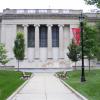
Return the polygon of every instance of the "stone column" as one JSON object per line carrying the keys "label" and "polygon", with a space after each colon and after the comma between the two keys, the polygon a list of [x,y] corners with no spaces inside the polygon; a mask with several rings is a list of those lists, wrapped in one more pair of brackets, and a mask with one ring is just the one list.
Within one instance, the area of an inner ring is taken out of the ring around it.
{"label": "stone column", "polygon": [[25,58],[27,58],[28,54],[28,40],[27,42],[28,34],[28,28],[27,30],[28,25],[23,25],[24,27],[24,32],[25,44]]}
{"label": "stone column", "polygon": [[63,26],[65,25],[58,25],[59,27],[59,58],[64,58],[64,37]]}
{"label": "stone column", "polygon": [[6,46],[6,25],[5,24],[1,24],[1,43],[5,44]]}
{"label": "stone column", "polygon": [[34,25],[35,27],[35,58],[38,59],[39,59],[40,54],[39,49],[39,26],[41,25]]}
{"label": "stone column", "polygon": [[47,25],[48,27],[48,58],[52,58],[52,25]]}
{"label": "stone column", "polygon": [[73,37],[72,27],[73,29],[74,27],[71,23],[70,26],[70,43],[72,41]]}

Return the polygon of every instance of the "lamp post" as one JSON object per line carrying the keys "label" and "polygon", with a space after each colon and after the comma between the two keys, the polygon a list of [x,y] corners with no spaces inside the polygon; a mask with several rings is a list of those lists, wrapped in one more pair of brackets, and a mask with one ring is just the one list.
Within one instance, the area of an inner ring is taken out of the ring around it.
{"label": "lamp post", "polygon": [[81,69],[82,67],[81,72],[82,70],[81,75],[81,82],[87,81],[85,79],[84,66],[84,45],[83,32],[83,26],[84,22],[83,24],[84,17],[82,13],[81,14],[79,17],[80,24],[81,34],[81,46],[82,58],[82,64]]}

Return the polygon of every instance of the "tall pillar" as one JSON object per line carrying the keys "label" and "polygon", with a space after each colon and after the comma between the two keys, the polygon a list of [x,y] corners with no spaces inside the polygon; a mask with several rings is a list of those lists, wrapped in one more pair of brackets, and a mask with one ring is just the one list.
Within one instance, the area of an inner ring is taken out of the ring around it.
{"label": "tall pillar", "polygon": [[63,26],[65,25],[58,25],[59,27],[59,58],[64,58],[64,37]]}
{"label": "tall pillar", "polygon": [[5,44],[6,46],[6,28],[5,30],[6,26],[5,24],[1,24],[1,43]]}
{"label": "tall pillar", "polygon": [[39,26],[41,25],[34,25],[35,27],[35,58],[38,59],[39,59],[40,54],[39,49]]}
{"label": "tall pillar", "polygon": [[73,28],[74,28],[72,24],[70,24],[70,43],[72,41],[73,37],[72,27]]}
{"label": "tall pillar", "polygon": [[23,25],[24,27],[24,32],[25,44],[25,58],[27,58],[28,54],[28,44],[26,43],[28,43],[27,39],[28,35],[28,28],[27,30],[28,25]]}
{"label": "tall pillar", "polygon": [[27,39],[28,34],[27,36],[28,33],[28,30],[27,29],[28,25],[23,25],[24,27],[24,31],[25,43],[25,58],[27,58],[28,54],[28,48],[27,41],[28,43]]}
{"label": "tall pillar", "polygon": [[48,27],[48,58],[52,58],[52,25],[47,25]]}

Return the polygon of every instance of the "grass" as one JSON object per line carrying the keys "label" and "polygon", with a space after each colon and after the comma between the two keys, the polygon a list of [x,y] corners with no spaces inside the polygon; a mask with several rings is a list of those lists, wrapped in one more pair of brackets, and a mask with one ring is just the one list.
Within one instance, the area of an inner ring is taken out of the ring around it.
{"label": "grass", "polygon": [[0,70],[0,100],[6,100],[6,98],[12,94],[22,83],[24,83],[25,80],[21,79],[22,73],[21,72],[11,71],[4,70]]}
{"label": "grass", "polygon": [[68,73],[69,78],[66,80],[64,81],[66,82],[76,90],[82,94],[90,100],[100,100],[100,70],[92,70],[89,72],[90,71],[85,71],[86,82],[82,83],[81,81],[80,83],[80,75],[81,71],[77,71],[69,72]]}

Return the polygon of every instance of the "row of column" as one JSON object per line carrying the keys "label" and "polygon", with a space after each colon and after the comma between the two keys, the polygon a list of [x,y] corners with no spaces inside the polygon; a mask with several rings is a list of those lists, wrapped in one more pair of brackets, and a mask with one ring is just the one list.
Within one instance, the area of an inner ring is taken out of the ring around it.
{"label": "row of column", "polygon": [[[64,58],[64,33],[63,31],[64,27],[63,29],[64,25],[58,25],[59,27],[59,58]],[[47,32],[48,36],[47,34],[48,38],[48,50],[47,53],[48,51],[48,56],[46,57],[51,58],[53,57],[52,52],[52,26],[54,25],[47,25],[48,29],[48,34]],[[39,26],[41,25],[34,25],[35,27],[35,58],[38,59],[39,57],[39,51],[40,53],[39,48]],[[24,52],[27,54],[25,54],[27,58],[28,47],[27,49],[27,42],[28,44],[27,38],[28,34],[27,36],[28,32],[28,27],[27,29],[28,25],[24,25],[24,29],[25,39],[25,49],[26,51]]]}

